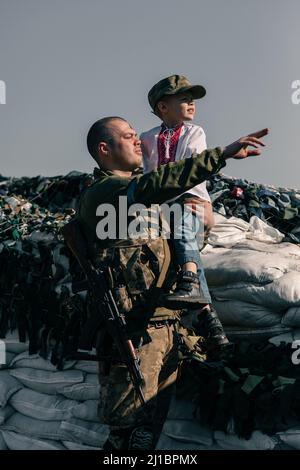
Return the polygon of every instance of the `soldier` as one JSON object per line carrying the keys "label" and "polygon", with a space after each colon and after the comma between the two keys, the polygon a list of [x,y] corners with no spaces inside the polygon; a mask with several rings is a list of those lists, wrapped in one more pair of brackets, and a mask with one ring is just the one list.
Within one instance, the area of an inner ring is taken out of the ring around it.
{"label": "soldier", "polygon": [[[139,203],[148,207],[152,204],[160,204],[169,199],[173,198],[218,172],[225,165],[228,158],[242,159],[260,154],[259,147],[264,145],[260,138],[268,133],[267,129],[252,134],[240,139],[226,147],[207,150],[188,159],[165,165],[156,170],[145,175],[135,175],[135,170],[140,167],[142,156],[140,141],[135,131],[124,118],[117,117],[106,117],[94,123],[88,133],[87,148],[99,167],[94,169],[95,183],[85,190],[81,198],[78,213],[78,219],[87,240],[89,256],[97,266],[110,266],[112,279],[113,291],[120,310],[125,314],[128,332],[136,348],[144,381],[143,391],[147,404],[146,408],[142,406],[128,377],[126,366],[121,363],[111,341],[111,347],[109,364],[100,362],[100,371],[99,378],[101,386],[99,409],[99,416],[102,422],[109,424],[111,431],[106,448],[153,449],[166,416],[173,387],[176,380],[178,365],[178,348],[180,341],[180,312],[168,309],[160,305],[158,291],[169,283],[166,275],[169,258],[166,243],[161,236],[149,240],[128,237],[99,239],[97,235],[97,226],[102,204],[108,204],[114,208],[117,215],[116,220],[120,220],[120,196],[127,198],[128,206]],[[251,150],[248,146],[256,147]]]}

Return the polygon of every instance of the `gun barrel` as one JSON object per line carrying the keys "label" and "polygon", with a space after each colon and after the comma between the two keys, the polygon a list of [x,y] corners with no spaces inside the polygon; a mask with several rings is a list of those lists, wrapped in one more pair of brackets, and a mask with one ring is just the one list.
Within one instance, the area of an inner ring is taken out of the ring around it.
{"label": "gun barrel", "polygon": [[142,390],[140,386],[138,386],[137,388],[136,386],[136,391],[138,395],[142,405],[144,406],[146,405],[146,401]]}

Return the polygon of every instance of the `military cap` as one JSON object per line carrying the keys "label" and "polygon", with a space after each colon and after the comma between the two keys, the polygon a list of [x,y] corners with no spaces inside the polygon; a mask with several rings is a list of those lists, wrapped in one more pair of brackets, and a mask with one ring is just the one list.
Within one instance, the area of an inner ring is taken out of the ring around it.
{"label": "military cap", "polygon": [[160,99],[165,95],[174,95],[179,93],[183,93],[188,91],[194,99],[198,99],[204,97],[206,93],[206,91],[204,87],[200,85],[192,85],[186,77],[181,75],[173,75],[168,77],[161,80],[152,87],[148,94],[148,99],[149,103],[153,110]]}

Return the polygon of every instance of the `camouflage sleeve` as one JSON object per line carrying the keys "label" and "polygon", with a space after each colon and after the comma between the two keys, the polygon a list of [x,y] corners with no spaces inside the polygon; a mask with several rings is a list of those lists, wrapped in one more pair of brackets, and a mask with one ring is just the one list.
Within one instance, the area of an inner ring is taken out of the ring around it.
{"label": "camouflage sleeve", "polygon": [[160,167],[156,170],[138,177],[132,179],[127,189],[128,203],[141,203],[147,206],[158,203],[160,204],[179,195],[198,184],[204,181],[212,175],[216,173],[227,164],[222,156],[223,150],[219,147],[212,149],[208,149],[199,154],[195,154],[190,158],[167,164]]}

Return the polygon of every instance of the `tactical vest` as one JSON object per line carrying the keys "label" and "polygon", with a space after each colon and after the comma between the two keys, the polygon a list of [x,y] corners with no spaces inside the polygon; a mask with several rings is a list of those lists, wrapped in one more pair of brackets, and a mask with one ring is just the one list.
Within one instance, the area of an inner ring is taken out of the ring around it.
{"label": "tactical vest", "polygon": [[[109,239],[101,240],[96,237],[96,230],[90,230],[86,224],[82,224],[88,243],[89,257],[97,267],[109,268],[111,280],[111,287],[116,302],[121,312],[126,315],[126,321],[133,320],[139,317],[161,319],[179,318],[180,311],[169,310],[161,305],[160,298],[162,292],[168,292],[176,280],[176,270],[173,265],[167,240],[162,238],[159,231],[154,238],[150,228],[145,238]],[[95,167],[94,174],[96,180],[102,179],[103,171]],[[149,209],[145,218],[149,217],[151,209]],[[152,205],[152,210],[156,208]]]}
{"label": "tactical vest", "polygon": [[176,279],[176,272],[171,260],[169,246],[167,240],[160,237],[153,239],[97,240],[92,245],[91,257],[96,267],[103,268],[109,267],[111,288],[116,302],[120,311],[133,318],[141,314],[150,320],[155,317],[155,320],[179,318],[180,312],[168,309],[161,306],[161,295],[171,289]]}

